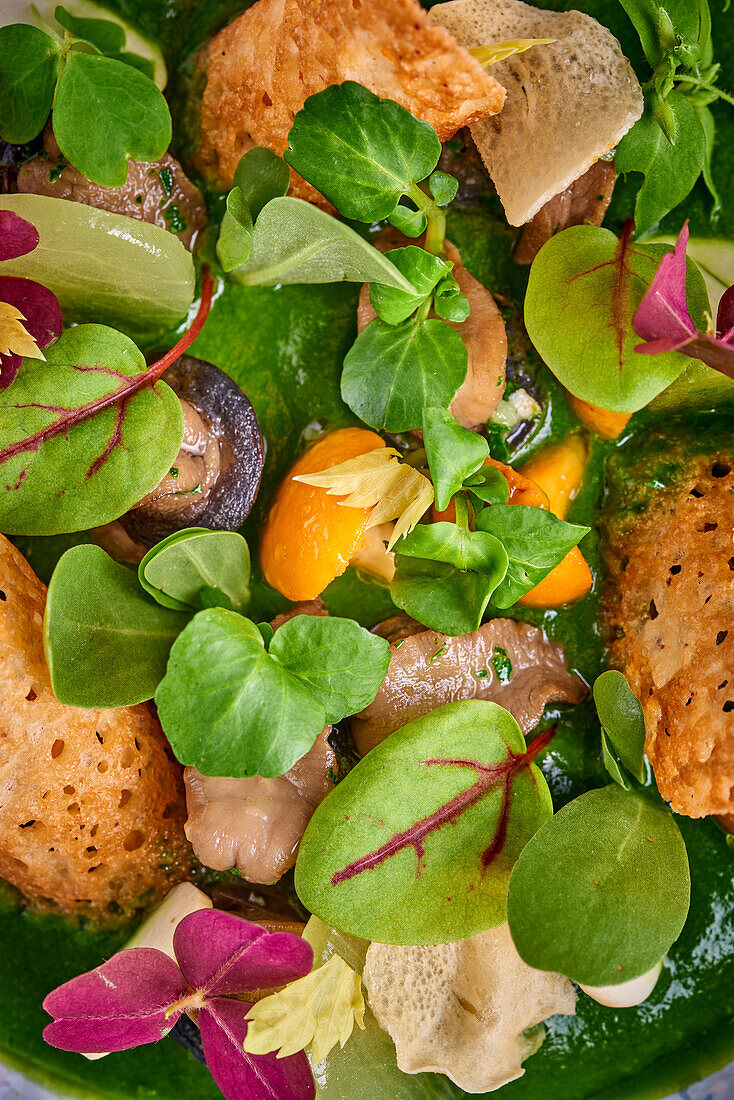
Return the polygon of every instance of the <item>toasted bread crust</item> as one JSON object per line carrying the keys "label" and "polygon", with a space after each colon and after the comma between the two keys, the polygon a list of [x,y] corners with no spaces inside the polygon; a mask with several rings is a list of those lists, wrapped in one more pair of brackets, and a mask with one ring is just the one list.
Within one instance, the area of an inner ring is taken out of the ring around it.
{"label": "toasted bread crust", "polygon": [[653,767],[660,792],[676,812],[692,817],[732,814],[734,805],[734,466],[730,450],[693,459],[670,488],[656,491],[644,515],[633,522],[611,522],[606,556],[610,575],[605,600],[612,663],[623,671],[643,706],[646,723],[646,750]]}
{"label": "toasted bread crust", "polygon": [[46,590],[18,550],[0,535],[0,849],[0,875],[17,887],[37,906],[104,920],[119,919],[150,903],[186,874],[193,859],[183,833],[185,807],[181,769],[171,758],[161,730],[146,705],[129,708],[90,710],[61,705],[53,696],[44,655],[42,629]]}
{"label": "toasted bread crust", "polygon": [[[434,127],[443,142],[461,127],[500,112],[504,102],[505,91],[445,29],[431,26],[417,0],[273,0],[259,0],[210,42],[200,57],[208,78],[202,102],[202,142],[198,157],[201,170],[229,187],[241,156],[253,146],[265,146],[282,155],[294,117],[307,97],[331,85],[354,79],[382,97],[391,98]],[[322,196],[296,173],[291,172],[291,195],[326,205]]]}

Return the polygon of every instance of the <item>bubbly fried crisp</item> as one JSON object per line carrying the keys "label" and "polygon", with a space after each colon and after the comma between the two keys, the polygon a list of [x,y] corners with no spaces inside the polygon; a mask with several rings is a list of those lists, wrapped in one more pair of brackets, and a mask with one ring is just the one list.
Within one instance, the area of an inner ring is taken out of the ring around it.
{"label": "bubbly fried crisp", "polygon": [[612,662],[625,673],[644,710],[647,730],[646,747],[660,792],[676,812],[692,817],[734,813],[734,463],[730,444],[701,455],[707,441],[700,442],[684,456],[661,435],[640,459],[612,474],[612,512],[606,525],[609,580],[605,597],[607,627],[610,632]]}
{"label": "bubbly fried crisp", "polygon": [[[282,155],[295,115],[309,95],[348,80],[358,81],[382,97],[391,98],[434,127],[443,141],[452,136],[460,127],[498,113],[504,104],[504,90],[444,28],[432,27],[417,0],[259,0],[211,41],[200,57],[207,76],[202,106],[202,142],[198,158],[203,171],[230,186],[239,160],[252,146],[265,146]],[[317,191],[292,171],[291,193],[308,200],[325,202]]]}
{"label": "bubbly fried crisp", "polygon": [[149,904],[185,875],[191,863],[191,851],[183,833],[185,806],[180,766],[170,758],[163,734],[146,706],[98,710],[74,708],[58,703],[52,693],[44,655],[42,629],[46,590],[18,550],[0,535],[0,874],[39,906],[105,920],[116,919]]}

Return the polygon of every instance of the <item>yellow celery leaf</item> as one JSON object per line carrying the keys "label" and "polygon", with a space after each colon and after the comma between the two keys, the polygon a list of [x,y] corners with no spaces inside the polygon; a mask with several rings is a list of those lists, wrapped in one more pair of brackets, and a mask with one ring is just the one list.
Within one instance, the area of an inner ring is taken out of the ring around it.
{"label": "yellow celery leaf", "polygon": [[26,329],[23,323],[26,319],[18,309],[11,304],[0,301],[0,355],[14,354],[24,357],[45,360],[45,356],[41,352],[34,338]]}
{"label": "yellow celery leaf", "polygon": [[262,1055],[277,1050],[279,1059],[294,1054],[311,1044],[314,1064],[321,1062],[338,1041],[342,1048],[352,1033],[355,1021],[364,1031],[365,1004],[361,989],[361,978],[340,956],[335,955],[323,965],[304,977],[292,982],[282,990],[263,999],[252,1006],[247,1017],[248,1027],[243,1050],[254,1055]]}
{"label": "yellow celery leaf", "polygon": [[434,490],[430,480],[410,465],[400,462],[400,452],[393,448],[378,448],[317,473],[295,476],[294,480],[325,489],[329,495],[345,496],[340,504],[349,507],[373,508],[367,527],[377,526],[392,520],[397,521],[388,545],[389,550],[401,536],[410,532],[433,502]]}
{"label": "yellow celery leaf", "polygon": [[534,46],[554,43],[556,39],[546,38],[524,39],[506,40],[498,43],[470,48],[469,51],[479,62],[485,68],[516,54],[524,52]]}

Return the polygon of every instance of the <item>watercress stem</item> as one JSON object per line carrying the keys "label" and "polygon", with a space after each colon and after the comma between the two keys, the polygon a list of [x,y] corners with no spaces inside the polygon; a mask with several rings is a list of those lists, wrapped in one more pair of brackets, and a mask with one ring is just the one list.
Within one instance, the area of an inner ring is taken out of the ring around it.
{"label": "watercress stem", "polygon": [[428,224],[424,241],[424,246],[427,252],[437,255],[441,255],[444,250],[444,245],[446,229],[446,215],[443,209],[436,207],[428,213]]}
{"label": "watercress stem", "polygon": [[734,96],[705,81],[688,74],[679,74],[673,78],[676,83],[683,83],[690,84],[703,90],[707,91],[731,105],[734,106]]}
{"label": "watercress stem", "polygon": [[462,493],[458,493],[453,499],[455,508],[456,522],[459,527],[468,532],[469,528],[468,505],[468,499],[466,494]]}

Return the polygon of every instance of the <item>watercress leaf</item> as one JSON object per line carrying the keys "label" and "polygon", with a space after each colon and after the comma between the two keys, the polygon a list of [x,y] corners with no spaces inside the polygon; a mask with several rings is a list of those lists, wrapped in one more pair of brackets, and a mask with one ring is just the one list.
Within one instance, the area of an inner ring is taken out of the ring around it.
{"label": "watercress leaf", "polygon": [[458,190],[458,180],[454,177],[441,171],[437,170],[431,174],[428,181],[429,189],[434,200],[438,206],[442,207],[448,205],[455,197]]}
{"label": "watercress leaf", "polygon": [[619,786],[626,790],[631,790],[632,786],[629,775],[622,765],[609,739],[602,728],[601,735],[602,757],[604,766],[610,776]]}
{"label": "watercress leaf", "polygon": [[441,320],[406,321],[393,327],[377,317],[363,329],[345,357],[341,383],[342,396],[346,404],[368,425],[395,433],[421,428],[423,408],[427,406],[447,407],[466,376],[468,359],[466,346],[458,333]]}
{"label": "watercress leaf", "polygon": [[[164,382],[145,387],[96,413],[94,407],[130,385],[128,381],[146,370],[146,362],[137,347],[122,333],[97,325],[82,325],[69,329],[46,352],[46,362],[25,359],[11,388],[0,393],[0,530],[8,534],[51,534],[82,530],[117,519],[159,483],[177,455],[183,434],[183,417],[178,397]],[[73,418],[85,409],[90,414],[76,425]],[[40,434],[54,426],[58,433],[44,439]]]}
{"label": "watercress leaf", "polygon": [[494,703],[472,700],[448,704],[407,724],[369,752],[318,807],[301,842],[295,876],[296,892],[311,912],[345,932],[382,943],[420,945],[467,938],[503,922],[509,871],[528,840],[552,813],[551,797],[541,772],[531,761],[546,738],[527,749],[518,725],[508,712]]}
{"label": "watercress leaf", "polygon": [[271,654],[279,659],[285,669],[301,680],[324,706],[327,722],[334,723],[363,709],[373,701],[385,677],[390,660],[390,647],[386,640],[370,633],[351,619],[300,615],[287,621],[277,630],[269,648]]}
{"label": "watercress leaf", "polygon": [[455,322],[463,322],[470,316],[470,305],[467,297],[462,293],[456,280],[452,275],[447,275],[437,286],[435,291],[433,307],[437,315],[445,320]]}
{"label": "watercress leaf", "polygon": [[394,604],[425,626],[453,637],[472,632],[479,627],[493,591],[504,573],[501,560],[495,573],[464,571],[442,562],[405,556],[398,553],[395,557],[396,570],[390,589],[390,595]]}
{"label": "watercress leaf", "polygon": [[513,940],[524,961],[538,969],[559,972],[580,983],[596,986],[621,983],[643,974],[658,963],[678,937],[685,923],[690,899],[690,879],[686,847],[669,809],[646,794],[631,793],[615,785],[584,793],[563,808],[530,840],[516,864],[510,880],[507,913]]}
{"label": "watercress leaf", "polygon": [[347,81],[309,96],[295,118],[283,159],[327,198],[343,216],[366,222],[382,220],[393,213],[401,196],[431,173],[438,161],[442,145],[433,127],[391,100],[379,98],[359,83]]}
{"label": "watercress leaf", "polygon": [[310,203],[290,197],[279,197],[271,200],[262,210],[255,224],[252,256],[244,267],[233,273],[232,278],[246,285],[338,282],[345,281],[383,283],[408,292],[413,290],[412,285],[387,258],[347,225]]}
{"label": "watercress leaf", "polygon": [[464,487],[470,489],[473,496],[482,502],[492,504],[508,504],[510,491],[508,481],[496,466],[487,465],[466,481]]}
{"label": "watercress leaf", "polygon": [[635,208],[635,223],[638,236],[648,233],[666,214],[687,197],[703,169],[706,155],[706,140],[702,126],[688,98],[678,91],[673,91],[665,99],[666,110],[670,114],[675,131],[674,144],[665,134],[655,113],[655,101],[648,95],[642,116],[622,139],[615,153],[615,166],[619,174],[634,171],[643,173],[645,178],[637,196]]}
{"label": "watercress leaf", "polygon": [[387,220],[393,226],[406,236],[412,238],[416,238],[422,235],[427,230],[427,216],[424,212],[413,209],[401,203],[396,208]]}
{"label": "watercress leaf", "polygon": [[34,279],[53,292],[59,301],[66,321],[93,321],[121,328],[128,334],[147,340],[179,325],[192,304],[195,290],[195,270],[191,254],[176,236],[158,226],[122,215],[39,194],[0,195],[0,211],[13,211],[37,227],[39,244],[30,254],[0,264],[0,273]]}
{"label": "watercress leaf", "polygon": [[493,604],[502,609],[508,608],[546,576],[589,531],[588,527],[572,524],[559,519],[552,513],[541,508],[528,506],[495,504],[483,509],[476,518],[477,530],[493,534],[505,548],[509,561],[506,575],[493,594]]}
{"label": "watercress leaf", "polygon": [[68,161],[94,183],[108,187],[120,187],[127,178],[128,160],[156,161],[166,152],[172,136],[171,117],[166,101],[158,87],[141,73],[127,64],[102,56],[72,52],[68,57],[56,91],[53,114],[54,132],[61,151]]}
{"label": "watercress leaf", "polygon": [[70,13],[62,6],[57,6],[54,12],[54,18],[56,22],[72,35],[91,44],[103,54],[108,55],[118,54],[125,49],[126,37],[125,30],[121,24],[110,20],[80,17]]}
{"label": "watercress leaf", "polygon": [[656,68],[663,56],[660,39],[659,26],[659,16],[660,6],[657,0],[620,0],[621,5],[627,14],[635,29],[640,39],[645,57],[652,69]]}
{"label": "watercress leaf", "polygon": [[405,247],[392,249],[386,255],[415,289],[415,293],[410,293],[378,283],[372,284],[370,290],[370,301],[375,311],[381,319],[391,325],[396,325],[408,319],[432,292],[437,285],[451,268],[449,263],[417,246],[411,245]]}
{"label": "watercress leaf", "polygon": [[263,639],[265,646],[268,647],[273,639],[275,631],[271,624],[267,622],[262,622],[257,624],[257,627]]}
{"label": "watercress leaf", "polygon": [[85,544],[73,547],[64,554],[56,567],[49,587],[44,620],[44,645],[54,694],[60,702],[77,707],[115,707],[133,705],[152,698],[163,675],[171,646],[190,618],[190,614],[163,608],[140,589],[134,570],[115,562],[98,546]]}
{"label": "watercress leaf", "polygon": [[271,199],[286,195],[290,184],[290,172],[283,159],[269,149],[262,147],[256,147],[247,151],[241,159],[235,172],[233,186],[239,187],[250,210],[253,222],[262,210]]}
{"label": "watercress leaf", "polygon": [[[677,351],[656,355],[643,362],[634,349],[638,341],[633,326],[633,318],[653,277],[663,253],[663,246],[633,244],[624,233],[620,240],[606,229],[580,225],[553,236],[543,247],[532,265],[525,303],[525,322],[533,343],[560,382],[576,396],[614,412],[636,412],[677,378],[689,360]],[[704,282],[693,264],[688,265],[689,296],[692,316],[702,322],[708,305]]]}
{"label": "watercress leaf", "polygon": [[396,544],[396,551],[402,555],[445,562],[461,570],[469,570],[494,576],[499,572],[501,577],[507,567],[502,543],[492,534],[481,531],[469,531],[450,521],[419,525]]}
{"label": "watercress leaf", "polygon": [[43,129],[50,112],[58,75],[60,54],[58,46],[50,37],[35,27],[23,24],[15,24],[0,28],[0,135],[4,141],[16,144],[27,143]]}
{"label": "watercress leaf", "polygon": [[138,575],[141,586],[163,606],[181,609],[198,609],[203,606],[229,606],[232,610],[244,612],[249,602],[250,555],[246,540],[238,533],[230,531],[213,531],[203,528],[188,528],[173,534],[149,550],[139,565]]}
{"label": "watercress leaf", "polygon": [[623,765],[641,782],[644,778],[645,720],[640,702],[632,691],[624,675],[616,670],[607,670],[596,679],[593,686],[593,696],[600,722],[607,737]]}
{"label": "watercress leaf", "polygon": [[262,635],[255,624],[237,613],[219,608],[200,611],[173,643],[166,672],[154,696],[160,720],[177,760],[186,765],[194,765],[203,775],[239,778],[257,774],[267,777],[282,775],[311,748],[326,721],[324,707],[309,688],[265,651]]}
{"label": "watercress leaf", "polygon": [[251,212],[240,188],[236,185],[228,194],[224,213],[216,246],[217,255],[225,274],[246,264],[251,255],[253,247],[253,225]]}
{"label": "watercress leaf", "polygon": [[156,68],[154,62],[150,59],[128,51],[124,51],[110,55],[113,59],[131,66],[139,71],[148,79],[155,80],[156,76]]}
{"label": "watercress leaf", "polygon": [[424,408],[422,425],[424,442],[435,493],[437,511],[444,511],[455,493],[460,489],[465,479],[481,468],[489,454],[489,445],[483,437],[461,426],[447,409],[433,406]]}

